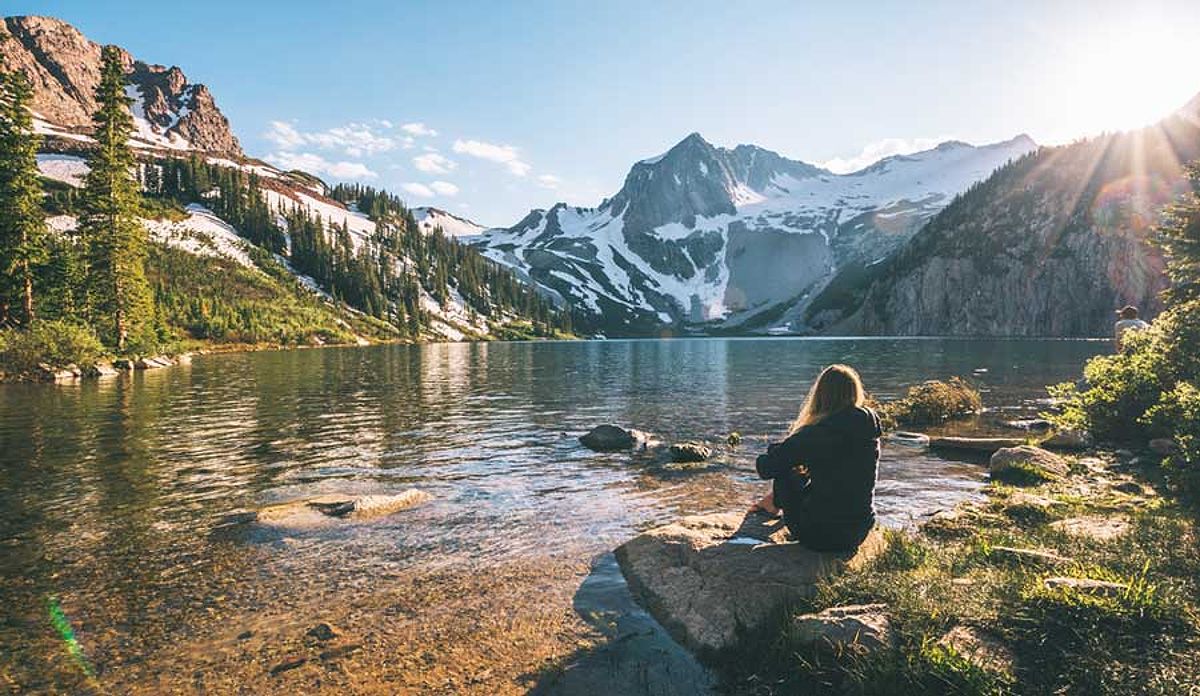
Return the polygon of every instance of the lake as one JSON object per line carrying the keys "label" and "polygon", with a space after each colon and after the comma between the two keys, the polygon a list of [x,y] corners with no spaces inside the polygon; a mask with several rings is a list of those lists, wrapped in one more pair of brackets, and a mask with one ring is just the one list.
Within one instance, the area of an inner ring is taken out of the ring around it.
{"label": "lake", "polygon": [[[1086,358],[1111,348],[1107,341],[781,338],[454,344],[338,348],[200,356],[187,365],[72,385],[0,385],[0,686],[33,692],[257,692],[286,688],[371,693],[518,691],[544,683],[564,657],[603,644],[604,632],[576,596],[595,559],[640,530],[686,514],[745,507],[766,486],[753,475],[753,457],[785,431],[818,370],[835,361],[857,366],[872,394],[886,400],[921,380],[963,375],[980,385],[989,411],[974,427],[1038,412],[1047,384],[1075,378]],[[979,493],[984,467],[888,445],[881,466],[877,503],[883,523],[901,527]],[[272,502],[330,492],[385,493],[425,489],[434,501],[373,523],[342,523],[270,536],[228,534],[230,515]],[[605,421],[650,431],[666,440],[707,439],[717,444],[738,430],[744,443],[718,453],[715,466],[699,472],[671,471],[635,454],[595,454],[579,446],[577,436]],[[319,658],[306,631],[321,620],[336,626],[346,652]]]}

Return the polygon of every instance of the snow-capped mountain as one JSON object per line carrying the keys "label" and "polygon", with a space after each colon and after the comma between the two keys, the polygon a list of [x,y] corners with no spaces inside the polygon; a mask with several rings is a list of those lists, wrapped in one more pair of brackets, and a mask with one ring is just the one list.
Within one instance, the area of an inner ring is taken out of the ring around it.
{"label": "snow-capped mountain", "polygon": [[453,214],[438,208],[425,206],[412,208],[413,215],[421,229],[426,233],[430,233],[437,228],[441,228],[443,233],[449,237],[474,237],[484,232],[487,228],[468,219]]}
{"label": "snow-capped mountain", "polygon": [[1027,135],[980,148],[952,140],[925,152],[886,158],[860,171],[842,175],[747,144],[730,149],[713,146],[695,132],[662,155],[635,163],[618,193],[593,210],[560,204],[532,212],[512,228],[488,230],[476,243],[489,256],[516,269],[550,293],[593,315],[595,327],[614,333],[651,331],[665,325],[751,330],[781,327],[804,330],[794,323],[807,302],[847,263],[865,264],[886,258],[952,199],[1008,161],[1037,148]]}

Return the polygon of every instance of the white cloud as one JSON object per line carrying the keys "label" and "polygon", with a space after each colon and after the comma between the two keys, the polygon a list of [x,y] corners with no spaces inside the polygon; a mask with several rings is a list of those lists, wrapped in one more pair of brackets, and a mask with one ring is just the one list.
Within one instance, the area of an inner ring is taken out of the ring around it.
{"label": "white cloud", "polygon": [[537,176],[537,182],[539,186],[549,189],[557,189],[561,183],[561,179],[556,176],[548,174]]}
{"label": "white cloud", "polygon": [[420,183],[412,182],[401,184],[401,188],[405,191],[413,195],[424,198],[433,198],[436,194],[430,187]]}
{"label": "white cloud", "polygon": [[454,196],[460,191],[459,187],[449,182],[439,180],[431,183],[430,185],[433,190],[438,193],[445,196]]}
{"label": "white cloud", "polygon": [[453,145],[453,151],[459,153],[505,165],[513,175],[521,177],[526,176],[532,168],[529,164],[521,160],[516,147],[509,145],[501,145],[474,140],[456,140]]}
{"label": "white cloud", "polygon": [[415,167],[420,171],[435,174],[446,174],[457,167],[457,163],[442,155],[435,152],[425,154],[416,156],[412,160]]}
{"label": "white cloud", "polygon": [[954,139],[951,137],[941,137],[937,138],[887,138],[867,145],[858,155],[847,158],[834,158],[818,164],[822,167],[838,174],[852,173],[860,170],[884,158],[896,155],[903,155],[930,149],[945,141]]}
{"label": "white cloud", "polygon": [[377,132],[376,126],[364,123],[351,123],[321,131],[308,132],[300,131],[291,124],[283,121],[272,121],[263,136],[285,151],[294,151],[306,146],[311,146],[328,150],[339,150],[352,157],[369,156],[389,151],[398,147],[412,147],[412,138],[407,136],[397,139]]}
{"label": "white cloud", "polygon": [[425,137],[432,137],[438,135],[437,131],[429,128],[422,122],[414,122],[402,125],[401,129],[412,136]]}
{"label": "white cloud", "polygon": [[316,175],[326,175],[336,179],[372,179],[378,175],[361,162],[340,161],[332,162],[314,153],[301,153],[285,151],[280,151],[267,156],[266,160],[272,164],[286,170],[297,169]]}

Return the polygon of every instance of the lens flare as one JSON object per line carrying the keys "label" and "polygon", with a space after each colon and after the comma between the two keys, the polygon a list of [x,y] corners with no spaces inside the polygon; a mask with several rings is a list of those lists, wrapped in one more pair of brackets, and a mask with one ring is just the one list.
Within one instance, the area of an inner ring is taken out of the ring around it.
{"label": "lens flare", "polygon": [[58,635],[64,643],[68,653],[87,677],[94,678],[95,674],[75,636],[73,629],[61,606],[57,597],[50,595],[46,601],[50,622]]}

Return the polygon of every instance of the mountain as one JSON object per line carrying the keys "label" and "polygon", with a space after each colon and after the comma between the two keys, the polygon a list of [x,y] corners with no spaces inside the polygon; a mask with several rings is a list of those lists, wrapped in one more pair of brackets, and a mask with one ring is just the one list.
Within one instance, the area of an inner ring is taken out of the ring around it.
{"label": "mountain", "polygon": [[[557,335],[568,319],[505,268],[455,240],[429,235],[426,227],[441,227],[448,236],[477,233],[481,226],[437,209],[411,210],[395,195],[356,184],[329,185],[304,171],[286,171],[245,156],[207,87],[188,82],[182,70],[144,63],[122,52],[135,127],[130,143],[135,151],[143,194],[144,223],[152,243],[146,267],[162,314],[172,328],[190,338],[218,341],[288,343],[396,339],[462,340]],[[44,138],[37,158],[56,246],[69,247],[80,213],[77,191],[87,173],[94,91],[99,80],[101,48],[66,22],[45,17],[8,17],[0,21],[0,52],[4,69],[24,72],[34,87],[35,128]]]}
{"label": "mountain", "polygon": [[896,254],[872,268],[860,268],[837,279],[810,307],[808,319],[829,334],[1099,336],[1110,334],[1114,309],[1132,303],[1151,316],[1161,308],[1158,293],[1167,286],[1162,255],[1148,240],[1161,211],[1185,189],[1182,165],[1200,156],[1200,99],[1198,95],[1183,109],[1154,125],[1135,131],[1105,135],[1063,146],[1043,148],[1006,166],[939,213]]}
{"label": "mountain", "polygon": [[421,206],[413,208],[412,211],[415,219],[422,230],[428,233],[439,227],[445,235],[451,237],[474,237],[484,232],[488,228],[470,220],[437,208]]}
{"label": "mountain", "polygon": [[[78,29],[63,21],[47,17],[6,17],[0,25],[0,58],[5,69],[21,71],[29,78],[34,88],[33,109],[37,118],[37,129],[50,140],[77,140],[91,130],[91,115],[96,109],[94,93],[100,78],[101,46],[87,39]],[[211,93],[203,84],[190,83],[179,68],[150,64],[136,59],[123,51],[123,60],[129,72],[127,94],[135,100],[133,110],[137,125],[134,144],[144,149],[195,150],[228,157],[241,157],[243,153],[227,119],[217,107]]]}
{"label": "mountain", "polygon": [[695,132],[661,155],[634,164],[619,192],[593,209],[558,204],[548,210],[535,210],[511,228],[489,230],[475,243],[490,257],[509,266],[584,314],[584,327],[617,334],[651,333],[668,324],[676,328],[737,331],[783,329],[804,330],[797,320],[809,301],[844,267],[885,258],[956,196],[1003,164],[1036,148],[1027,135],[980,148],[952,140],[926,152],[886,158],[860,171],[842,175],[747,144],[730,149],[714,146]]}

